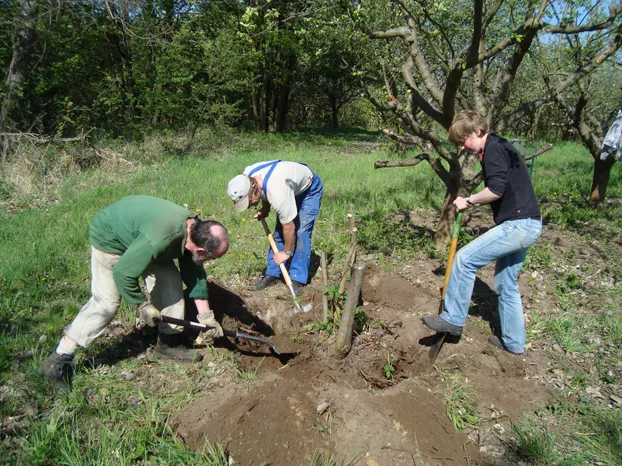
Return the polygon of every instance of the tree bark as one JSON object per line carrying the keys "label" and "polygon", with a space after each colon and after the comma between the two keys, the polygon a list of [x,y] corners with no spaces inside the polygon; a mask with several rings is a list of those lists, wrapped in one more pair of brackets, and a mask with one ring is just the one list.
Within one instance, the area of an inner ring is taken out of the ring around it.
{"label": "tree bark", "polygon": [[339,107],[337,99],[333,94],[329,95],[329,100],[331,111],[331,116],[330,127],[334,129],[339,128]]}
{"label": "tree bark", "polygon": [[595,158],[595,162],[591,192],[590,196],[590,200],[600,203],[604,201],[612,167],[616,160],[615,154],[609,156],[606,160],[602,161],[599,157]]}
{"label": "tree bark", "polygon": [[22,0],[20,8],[20,23],[16,28],[13,40],[13,49],[12,58],[9,65],[6,76],[4,97],[0,114],[0,129],[5,131],[15,124],[20,110],[20,93],[30,67],[31,61],[32,49],[35,38],[35,29],[34,24],[36,16],[37,4],[37,0]]}
{"label": "tree bark", "polygon": [[335,357],[342,360],[349,352],[352,345],[351,341],[355,314],[361,290],[366,262],[360,262],[355,264],[352,270],[352,277],[349,286],[346,301],[340,323],[337,338],[335,345]]}
{"label": "tree bark", "polygon": [[290,108],[290,95],[292,91],[292,84],[297,63],[297,57],[293,52],[289,52],[283,64],[283,68],[281,71],[283,78],[283,83],[278,86],[273,98],[278,99],[275,106],[276,108],[275,117],[275,128],[276,132],[282,132],[287,130],[287,120]]}

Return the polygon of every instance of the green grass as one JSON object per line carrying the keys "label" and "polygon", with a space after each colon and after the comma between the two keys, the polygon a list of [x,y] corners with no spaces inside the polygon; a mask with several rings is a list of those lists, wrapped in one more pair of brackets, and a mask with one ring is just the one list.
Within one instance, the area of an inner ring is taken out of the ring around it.
{"label": "green grass", "polygon": [[477,410],[477,401],[478,397],[476,391],[469,383],[464,375],[458,372],[443,375],[447,386],[447,390],[444,396],[446,414],[454,427],[461,432],[468,428],[475,428],[479,426],[480,420]]}
{"label": "green grass", "polygon": [[[332,253],[333,281],[349,245],[347,213],[355,215],[359,243],[365,254],[376,256],[382,268],[436,254],[431,232],[410,221],[410,212],[416,209],[440,209],[444,188],[425,162],[416,167],[373,170],[374,160],[397,158],[383,149],[387,142],[375,133],[357,130],[328,132],[310,130],[282,135],[202,134],[188,152],[185,139],[169,135],[147,137],[141,145],[125,146],[115,143],[109,147],[133,163],[79,171],[53,164],[62,154],[47,154],[41,164],[33,166],[31,183],[16,183],[7,175],[0,185],[0,198],[7,203],[0,210],[0,384],[3,389],[0,416],[21,415],[25,405],[35,406],[37,415],[28,419],[28,426],[0,444],[0,452],[9,464],[227,464],[222,450],[215,444],[196,454],[180,443],[167,423],[168,415],[203,392],[213,374],[206,369],[183,369],[171,364],[157,366],[178,388],[165,394],[138,388],[120,374],[124,370],[148,370],[156,362],[125,360],[110,367],[107,375],[81,367],[75,381],[77,390],[67,398],[54,398],[35,370],[58,342],[63,327],[70,323],[89,296],[89,264],[88,223],[99,210],[123,196],[133,194],[151,194],[187,206],[202,217],[219,220],[231,231],[230,253],[209,265],[208,274],[224,281],[244,280],[263,271],[267,246],[262,229],[249,212],[235,214],[225,192],[228,180],[255,161],[280,158],[306,162],[323,178],[325,194],[314,234],[314,250]],[[604,384],[616,381],[622,346],[622,321],[616,312],[620,306],[620,260],[615,247],[603,241],[622,226],[615,202],[593,210],[587,203],[593,163],[586,151],[573,144],[564,142],[538,160],[534,175],[535,190],[544,204],[545,221],[579,232],[587,230],[585,241],[601,240],[601,246],[611,257],[611,264],[601,272],[603,279],[613,281],[614,285],[586,288],[580,273],[563,275],[549,285],[560,312],[532,316],[529,338],[547,338],[560,344],[565,350],[587,353],[594,349],[590,336],[602,338],[609,356],[598,361],[598,376]],[[619,459],[619,419],[618,414],[586,410],[572,413],[578,421],[576,433],[555,433],[555,438],[575,440],[599,458]],[[478,424],[473,391],[454,380],[447,395],[448,414],[458,429]],[[555,246],[542,240],[530,252],[526,270],[550,270],[560,261]],[[622,164],[614,164],[608,196],[622,198]],[[589,317],[580,311],[586,307],[570,292],[580,289],[593,296]],[[235,359],[214,352],[213,362],[236,373]],[[134,311],[123,304],[117,317],[128,324],[133,321]],[[81,355],[86,362],[109,344],[99,342]],[[574,374],[577,389],[590,382],[590,375]],[[252,382],[256,371],[240,371],[240,383]],[[318,456],[313,464],[346,464],[337,460]],[[524,430],[525,442],[541,438]],[[11,166],[14,181],[21,172],[18,164]]]}
{"label": "green grass", "polygon": [[237,374],[240,380],[247,385],[256,380],[259,370],[265,358],[264,356],[257,365],[255,369],[251,370],[246,370],[238,368],[237,370]]}
{"label": "green grass", "polygon": [[[582,401],[577,403],[566,400],[557,400],[541,418],[527,418],[513,426],[518,443],[520,456],[532,464],[544,466],[580,466],[588,464],[597,464],[611,466],[622,464],[622,432],[620,428],[622,417],[620,410],[603,409]],[[554,426],[549,425],[552,412],[554,412]]]}
{"label": "green grass", "polygon": [[554,460],[554,439],[549,433],[546,427],[541,428],[536,427],[528,421],[525,421],[521,424],[513,424],[513,429],[519,444],[519,452],[522,457],[536,465],[552,465]]}

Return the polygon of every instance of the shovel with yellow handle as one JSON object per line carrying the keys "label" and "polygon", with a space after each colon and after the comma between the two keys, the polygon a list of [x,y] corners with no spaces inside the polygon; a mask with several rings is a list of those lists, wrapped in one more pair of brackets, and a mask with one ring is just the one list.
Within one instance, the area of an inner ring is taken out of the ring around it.
{"label": "shovel with yellow handle", "polygon": [[[444,278],[444,284],[442,290],[441,299],[439,307],[439,316],[443,311],[444,298],[448,284],[458,243],[458,238],[462,220],[462,212],[459,212],[456,217],[453,226],[450,247],[447,265]],[[436,342],[430,347],[429,356],[430,364],[434,364],[435,361],[442,347],[445,340],[446,334],[445,332],[436,334]]]}

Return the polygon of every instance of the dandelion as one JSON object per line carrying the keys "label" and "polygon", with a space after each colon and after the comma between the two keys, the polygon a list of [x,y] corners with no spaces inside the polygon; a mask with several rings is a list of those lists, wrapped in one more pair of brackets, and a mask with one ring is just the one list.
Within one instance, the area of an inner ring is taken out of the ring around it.
{"label": "dandelion", "polygon": [[194,165],[196,166],[197,167],[198,167],[198,163]]}
{"label": "dandelion", "polygon": [[196,212],[201,212],[201,209],[196,209]]}
{"label": "dandelion", "polygon": [[390,188],[392,186],[388,185],[387,184],[387,188]]}
{"label": "dandelion", "polygon": [[244,222],[246,221],[246,218],[243,218],[241,219],[243,223]]}
{"label": "dandelion", "polygon": [[408,169],[406,167],[405,172],[408,172]]}
{"label": "dandelion", "polygon": [[46,277],[42,277],[41,280],[44,281],[46,280]]}

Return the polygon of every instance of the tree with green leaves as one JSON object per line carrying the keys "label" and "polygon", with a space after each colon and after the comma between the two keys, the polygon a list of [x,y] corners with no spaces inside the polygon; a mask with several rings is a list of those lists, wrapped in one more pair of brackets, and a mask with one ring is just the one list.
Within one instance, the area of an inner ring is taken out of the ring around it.
{"label": "tree with green leaves", "polygon": [[352,71],[352,63],[356,62],[357,52],[354,47],[357,43],[354,39],[355,31],[350,27],[343,28],[343,12],[336,3],[325,0],[315,0],[313,14],[303,19],[302,24],[297,33],[301,38],[301,53],[299,59],[299,77],[292,103],[299,108],[304,108],[302,119],[303,124],[313,123],[334,128],[340,127],[340,114],[344,106],[360,97],[360,86],[358,77]]}

